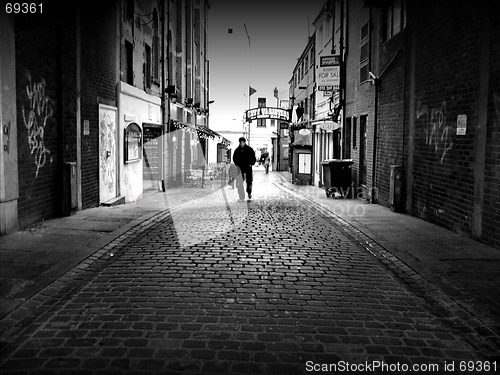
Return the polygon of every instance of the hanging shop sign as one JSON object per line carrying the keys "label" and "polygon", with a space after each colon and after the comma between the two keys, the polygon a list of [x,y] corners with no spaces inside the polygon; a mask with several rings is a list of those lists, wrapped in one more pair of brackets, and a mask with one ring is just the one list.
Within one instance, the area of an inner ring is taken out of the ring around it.
{"label": "hanging shop sign", "polygon": [[333,88],[333,91],[338,91],[340,86],[340,55],[329,55],[325,56],[320,56],[320,63],[317,69],[317,79],[318,91],[331,91]]}
{"label": "hanging shop sign", "polygon": [[289,110],[284,109],[280,108],[270,107],[260,107],[256,108],[250,109],[245,112],[246,116],[246,122],[256,119],[273,119],[285,121],[289,121],[290,114]]}
{"label": "hanging shop sign", "polygon": [[316,129],[321,129],[327,131],[332,131],[340,129],[340,124],[336,122],[330,120],[327,120],[323,121],[313,122],[313,125],[316,125]]}

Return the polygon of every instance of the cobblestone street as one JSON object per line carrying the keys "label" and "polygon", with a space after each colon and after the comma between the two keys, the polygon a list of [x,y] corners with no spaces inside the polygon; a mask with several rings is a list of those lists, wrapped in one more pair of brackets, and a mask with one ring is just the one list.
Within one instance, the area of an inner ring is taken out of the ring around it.
{"label": "cobblestone street", "polygon": [[385,264],[359,244],[341,225],[317,209],[280,188],[276,175],[255,172],[254,201],[238,203],[236,189],[219,189],[171,212],[161,212],[106,246],[31,299],[8,318],[20,320],[3,338],[0,372],[4,374],[187,374],[228,373],[267,374],[324,373],[327,366],[345,361],[352,365],[382,363],[399,367],[375,368],[365,373],[401,373],[415,371],[414,365],[440,366],[420,373],[443,373],[445,364],[454,364],[457,374],[460,361],[487,359],[471,339],[455,328]]}

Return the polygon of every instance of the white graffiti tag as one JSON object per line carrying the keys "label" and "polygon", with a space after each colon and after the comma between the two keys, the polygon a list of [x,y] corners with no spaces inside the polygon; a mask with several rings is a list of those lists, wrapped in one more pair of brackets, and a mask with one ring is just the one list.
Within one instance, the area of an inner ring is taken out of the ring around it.
{"label": "white graffiti tag", "polygon": [[444,100],[439,107],[433,108],[430,113],[426,105],[422,106],[420,100],[418,102],[416,114],[417,120],[419,120],[423,117],[425,117],[425,143],[430,146],[434,146],[434,150],[441,154],[440,161],[442,164],[446,155],[451,149],[453,145],[452,137],[454,129],[452,126],[446,125],[446,103]]}
{"label": "white graffiti tag", "polygon": [[45,131],[47,124],[47,120],[53,116],[52,102],[46,95],[45,90],[46,84],[44,78],[39,82],[32,82],[30,72],[27,73],[28,83],[26,87],[26,93],[29,101],[29,105],[27,109],[22,104],[22,112],[24,124],[28,130],[28,141],[31,155],[34,155],[36,168],[37,166],[35,177],[37,178],[41,167],[45,165],[47,159],[50,154],[50,150],[45,147],[44,139]]}

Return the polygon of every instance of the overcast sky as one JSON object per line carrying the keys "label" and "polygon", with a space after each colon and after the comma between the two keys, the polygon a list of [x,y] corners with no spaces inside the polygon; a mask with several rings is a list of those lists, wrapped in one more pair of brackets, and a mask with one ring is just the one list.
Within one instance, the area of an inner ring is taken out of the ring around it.
{"label": "overcast sky", "polygon": [[[288,99],[289,88],[288,84],[297,61],[306,46],[308,35],[312,35],[313,31],[312,23],[326,0],[305,0],[301,1],[269,0],[238,1],[234,0],[212,0],[208,15],[208,39],[207,56],[210,62],[210,100],[216,100],[210,107],[210,128],[228,131],[233,118],[241,125],[244,112],[248,107],[248,84],[258,91],[251,96],[250,108],[257,107],[257,98],[264,96],[267,100],[267,106],[277,106],[273,91],[277,86],[280,99]],[[249,38],[247,36],[244,25],[247,29]],[[227,32],[232,28],[232,33]]]}

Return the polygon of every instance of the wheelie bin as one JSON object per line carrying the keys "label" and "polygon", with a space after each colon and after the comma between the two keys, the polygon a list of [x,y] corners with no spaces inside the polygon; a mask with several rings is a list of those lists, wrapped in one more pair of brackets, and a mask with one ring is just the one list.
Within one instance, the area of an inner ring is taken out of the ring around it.
{"label": "wheelie bin", "polygon": [[347,196],[352,188],[351,175],[353,160],[351,159],[328,159],[321,162],[323,173],[323,186],[325,189],[325,193],[328,198],[332,196],[336,198],[343,197],[347,197]]}

